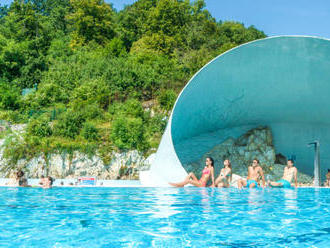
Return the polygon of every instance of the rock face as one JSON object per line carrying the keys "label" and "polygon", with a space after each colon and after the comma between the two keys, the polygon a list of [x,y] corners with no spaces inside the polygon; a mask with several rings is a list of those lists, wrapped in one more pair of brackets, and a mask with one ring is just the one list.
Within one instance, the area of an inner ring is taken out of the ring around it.
{"label": "rock face", "polygon": [[[120,179],[139,179],[139,172],[143,170],[148,170],[151,164],[154,154],[152,154],[146,159],[143,154],[135,150],[126,152],[120,153],[113,152],[111,155],[112,159],[109,164],[104,164],[103,160],[97,155],[91,157],[85,154],[78,152],[74,152],[72,155],[63,153],[61,154],[50,154],[49,166],[46,165],[45,159],[41,156],[34,158],[30,161],[22,160],[18,161],[16,168],[21,168],[25,173],[28,178],[39,178],[43,175],[47,175],[57,178],[76,178],[82,176],[91,176],[96,177],[99,179],[107,179],[111,180]],[[10,123],[5,122],[0,125],[0,130],[4,131],[8,129],[13,133],[20,135],[25,131],[26,125],[22,124],[16,125],[10,125]],[[6,164],[6,162],[2,157],[4,139],[0,139],[0,168]],[[0,177],[7,177],[9,173],[0,172]]]}
{"label": "rock face", "polygon": [[[142,154],[135,150],[123,153],[113,153],[111,162],[108,164],[104,164],[101,158],[96,155],[90,157],[85,154],[78,152],[74,152],[73,156],[66,154],[53,154],[50,158],[49,167],[47,168],[45,160],[40,156],[29,161],[21,160],[18,163],[17,168],[23,168],[24,171],[27,177],[32,178],[39,178],[43,175],[47,174],[55,178],[76,178],[82,176],[91,176],[96,177],[99,179],[138,179],[140,170],[147,170],[150,166],[150,158],[145,159]],[[0,173],[0,177],[5,177],[6,175]],[[5,164],[5,161],[1,162]]]}
{"label": "rock face", "polygon": [[249,131],[245,134],[236,139],[232,138],[229,138],[222,143],[214,147],[208,153],[204,154],[200,160],[193,163],[191,165],[192,168],[199,168],[199,171],[204,162],[206,157],[210,156],[215,160],[216,168],[217,173],[222,166],[222,162],[226,159],[230,159],[233,169],[233,173],[245,176],[247,175],[247,168],[252,162],[254,158],[257,158],[262,166],[268,168],[274,165],[275,157],[275,152],[274,148],[272,144],[272,135],[270,129],[266,127],[260,127]]}
{"label": "rock face", "polygon": [[[276,156],[275,150],[273,146],[273,140],[271,130],[267,127],[260,127],[251,130],[236,139],[232,138],[229,138],[222,143],[214,147],[208,152],[201,157],[201,159],[185,166],[188,171],[193,171],[195,174],[200,175],[201,171],[205,164],[206,157],[212,157],[215,161],[215,174],[218,175],[220,170],[223,166],[222,162],[226,159],[230,159],[232,165],[233,173],[245,177],[247,176],[247,168],[256,157],[260,162],[266,176],[267,177],[272,180],[279,180],[283,175],[284,165],[275,164]],[[298,180],[305,183],[312,183],[312,177],[298,173]]]}

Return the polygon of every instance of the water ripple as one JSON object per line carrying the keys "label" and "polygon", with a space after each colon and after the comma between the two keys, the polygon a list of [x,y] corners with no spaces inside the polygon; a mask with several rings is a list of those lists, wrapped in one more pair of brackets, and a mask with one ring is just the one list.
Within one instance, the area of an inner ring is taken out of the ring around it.
{"label": "water ripple", "polygon": [[56,188],[49,190],[30,188],[0,188],[0,247],[144,247],[280,247],[329,247],[330,241],[330,212],[329,208],[330,196],[330,189],[264,190],[210,189],[202,189],[190,187],[181,189],[167,188]]}

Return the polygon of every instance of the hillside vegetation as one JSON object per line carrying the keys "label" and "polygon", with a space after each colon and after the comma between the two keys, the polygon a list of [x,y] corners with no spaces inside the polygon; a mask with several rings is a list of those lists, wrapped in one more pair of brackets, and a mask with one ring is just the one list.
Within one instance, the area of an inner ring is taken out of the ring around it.
{"label": "hillside vegetation", "polygon": [[27,123],[25,134],[17,135],[2,131],[2,136],[7,137],[5,142],[4,157],[9,160],[8,168],[15,165],[20,158],[28,159],[38,155],[44,156],[46,161],[49,154],[54,153],[79,151],[89,154],[98,154],[106,161],[110,161],[111,151],[136,150],[146,153],[157,147],[171,109],[178,94],[194,73],[212,58],[240,44],[265,37],[264,33],[252,26],[248,27],[236,22],[216,21],[206,9],[203,0],[192,1],[186,0],[139,0],[118,12],[111,5],[100,0],[16,0],[9,6],[1,6],[0,11],[0,119],[13,123]]}

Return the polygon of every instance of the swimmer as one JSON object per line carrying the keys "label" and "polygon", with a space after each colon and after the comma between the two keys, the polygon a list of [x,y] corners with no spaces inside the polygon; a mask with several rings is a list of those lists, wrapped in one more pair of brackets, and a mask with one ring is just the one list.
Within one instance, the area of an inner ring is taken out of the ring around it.
{"label": "swimmer", "polygon": [[26,178],[24,176],[24,172],[22,170],[18,170],[20,171],[17,171],[16,176],[16,186],[25,187],[31,187],[28,184],[28,182]]}
{"label": "swimmer", "polygon": [[230,184],[232,177],[232,167],[230,162],[229,159],[225,159],[227,160],[224,160],[224,168],[221,169],[220,174],[216,180],[215,181],[215,186],[221,188],[227,188],[231,185]]}
{"label": "swimmer", "polygon": [[297,169],[294,165],[294,164],[293,160],[289,159],[287,162],[287,166],[284,169],[284,171],[282,179],[276,182],[273,182],[269,181],[268,184],[270,187],[277,188],[291,188],[291,182],[294,177],[295,183],[295,187],[297,187]]}
{"label": "swimmer", "polygon": [[48,176],[49,177],[44,178],[43,185],[42,184],[43,188],[52,188],[52,186],[54,179],[52,177]]}
{"label": "swimmer", "polygon": [[207,157],[205,162],[206,166],[204,168],[202,172],[202,177],[198,180],[196,176],[192,172],[188,174],[188,175],[183,182],[177,183],[168,183],[172,186],[177,187],[183,187],[188,184],[191,184],[197,187],[206,187],[206,185],[210,178],[211,176],[212,183],[212,187],[214,187],[214,161],[211,157]]}
{"label": "swimmer", "polygon": [[244,179],[242,179],[238,180],[238,188],[240,189],[243,187],[252,188],[256,188],[258,187],[258,183],[257,182],[259,177],[263,178],[262,179],[263,185],[261,186],[265,187],[265,180],[263,170],[261,166],[259,165],[259,161],[258,159],[254,159],[252,165],[251,164],[248,168],[248,175],[246,180]]}
{"label": "swimmer", "polygon": [[44,183],[45,179],[46,178],[42,175],[40,179],[39,184],[40,185],[42,186]]}

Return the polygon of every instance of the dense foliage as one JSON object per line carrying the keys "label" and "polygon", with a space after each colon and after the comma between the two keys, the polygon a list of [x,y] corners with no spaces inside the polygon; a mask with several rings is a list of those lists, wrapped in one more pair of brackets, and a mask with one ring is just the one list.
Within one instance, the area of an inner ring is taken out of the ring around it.
{"label": "dense foliage", "polygon": [[109,153],[114,149],[124,150],[135,149],[145,152],[157,146],[165,127],[167,118],[178,94],[193,74],[209,60],[223,52],[242,43],[265,37],[265,34],[252,26],[247,28],[243,24],[235,22],[217,22],[205,8],[204,0],[139,0],[118,12],[109,4],[101,0],[14,0],[10,6],[1,6],[0,11],[0,118],[16,123],[27,123],[27,130],[23,138],[12,137],[6,142],[7,147],[4,155],[15,163],[20,158],[42,154],[46,157],[49,152],[82,150],[92,152],[97,152],[106,159]]}

